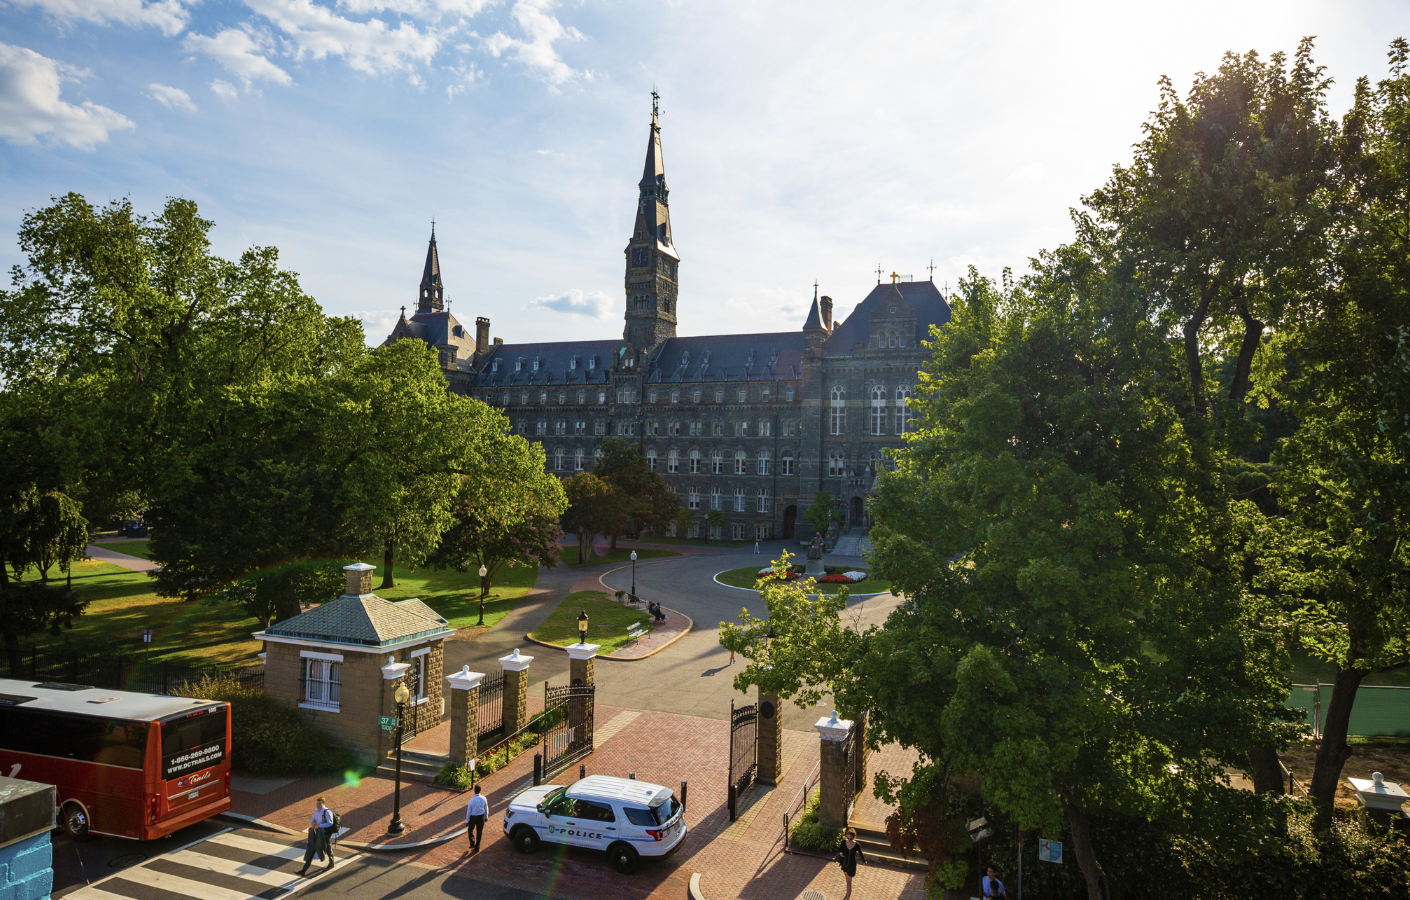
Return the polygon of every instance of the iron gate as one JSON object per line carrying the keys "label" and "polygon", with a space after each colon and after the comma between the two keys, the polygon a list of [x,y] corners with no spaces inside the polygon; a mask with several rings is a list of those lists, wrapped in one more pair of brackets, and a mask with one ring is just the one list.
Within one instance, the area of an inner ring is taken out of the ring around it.
{"label": "iron gate", "polygon": [[503,729],[503,696],[505,679],[503,673],[495,678],[482,681],[478,693],[479,706],[478,711],[478,737],[481,742],[496,738]]}
{"label": "iron gate", "polygon": [[595,705],[595,684],[552,687],[546,682],[544,712],[540,721],[544,764],[543,773],[546,778],[592,753],[594,748],[593,732]]}
{"label": "iron gate", "polygon": [[757,771],[757,730],[758,708],[757,704],[736,708],[732,700],[731,709],[730,764],[728,803],[731,822],[737,818],[739,802],[753,785]]}
{"label": "iron gate", "polygon": [[862,749],[858,746],[858,727],[854,721],[842,744],[841,752],[842,758],[842,795],[844,815],[844,823],[850,819],[854,802],[860,788],[861,776],[858,770],[858,755]]}

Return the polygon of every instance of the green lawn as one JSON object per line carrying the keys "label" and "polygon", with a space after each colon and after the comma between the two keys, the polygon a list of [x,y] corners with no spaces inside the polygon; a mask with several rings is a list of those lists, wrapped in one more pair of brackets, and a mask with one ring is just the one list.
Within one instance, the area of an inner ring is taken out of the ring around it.
{"label": "green lawn", "polygon": [[[571,568],[583,568],[614,563],[630,563],[630,555],[634,548],[626,548],[620,547],[615,550],[609,550],[605,555],[595,556],[587,563],[578,564],[577,547],[564,548],[563,558]],[[676,556],[681,555],[673,551],[641,548],[635,550],[638,556],[638,561],[647,559]]]}
{"label": "green lawn", "polygon": [[[709,540],[701,538],[688,538],[646,535],[640,539],[640,543],[650,544],[679,545],[725,548],[735,548],[753,545],[753,541]],[[629,546],[634,542],[618,541],[620,547],[625,543]]]}
{"label": "green lawn", "polygon": [[559,606],[531,636],[537,640],[562,646],[578,642],[577,620],[580,612],[586,612],[589,618],[588,642],[600,645],[599,654],[609,654],[629,642],[626,629],[633,623],[647,623],[650,614],[643,610],[636,610],[615,602],[601,591],[581,591],[567,596]]}
{"label": "green lawn", "polygon": [[[849,585],[831,584],[817,584],[817,593],[836,594],[842,586],[847,588],[852,595],[878,593],[890,591],[890,582],[882,578],[869,576],[866,580]],[[716,577],[721,583],[735,587],[754,589],[759,576],[758,572],[764,565],[758,565],[734,569],[719,573]],[[860,567],[857,571],[871,571]]]}
{"label": "green lawn", "polygon": [[[479,618],[479,576],[473,571],[462,573],[452,570],[418,570],[409,573],[399,570],[395,573],[396,588],[380,589],[381,577],[380,566],[373,579],[373,592],[387,600],[418,598],[448,620],[451,627],[458,629],[475,625]],[[503,566],[496,575],[485,603],[484,622],[487,627],[497,623],[508,614],[536,583],[537,567]]]}
{"label": "green lawn", "polygon": [[121,541],[105,542],[98,545],[102,548],[148,560],[152,559],[149,547],[149,540],[143,539]]}

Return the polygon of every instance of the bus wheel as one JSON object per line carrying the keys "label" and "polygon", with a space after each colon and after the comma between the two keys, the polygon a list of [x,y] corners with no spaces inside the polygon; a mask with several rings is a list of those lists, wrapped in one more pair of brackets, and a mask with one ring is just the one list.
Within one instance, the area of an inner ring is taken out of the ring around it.
{"label": "bus wheel", "polygon": [[87,841],[90,835],[88,816],[83,807],[77,803],[71,802],[64,805],[62,811],[62,824],[65,831],[76,841]]}

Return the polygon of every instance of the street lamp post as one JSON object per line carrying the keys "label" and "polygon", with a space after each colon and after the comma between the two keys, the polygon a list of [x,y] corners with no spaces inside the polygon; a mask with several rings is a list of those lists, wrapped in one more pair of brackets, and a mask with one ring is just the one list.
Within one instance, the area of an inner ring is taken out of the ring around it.
{"label": "street lamp post", "polygon": [[389,834],[400,834],[406,829],[400,815],[400,781],[402,765],[402,748],[404,732],[404,706],[410,696],[410,692],[404,683],[396,688],[394,695],[397,711],[396,751],[393,818],[387,829]]}
{"label": "street lamp post", "polygon": [[579,640],[579,644],[586,644],[589,618],[585,611],[581,611],[577,621]]}
{"label": "street lamp post", "polygon": [[483,617],[484,609],[484,603],[487,592],[487,579],[488,571],[486,566],[481,565],[478,571],[481,581],[481,591],[479,607],[479,620],[476,627],[484,625]]}
{"label": "street lamp post", "polygon": [[635,577],[635,569],[636,561],[638,557],[637,553],[634,549],[630,554],[630,558],[632,563],[632,585],[631,594],[634,601],[636,600]]}

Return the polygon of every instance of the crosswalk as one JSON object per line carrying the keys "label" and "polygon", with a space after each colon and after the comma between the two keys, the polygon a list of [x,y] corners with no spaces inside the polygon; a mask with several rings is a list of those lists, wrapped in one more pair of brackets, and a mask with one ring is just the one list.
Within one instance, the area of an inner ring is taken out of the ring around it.
{"label": "crosswalk", "polygon": [[[313,862],[308,878],[297,874],[303,863],[304,843],[280,842],[279,837],[260,832],[228,830],[165,855],[150,859],[66,895],[65,900],[186,900],[278,900],[303,888],[324,872],[325,863]],[[341,864],[351,858],[339,852],[336,860]]]}

